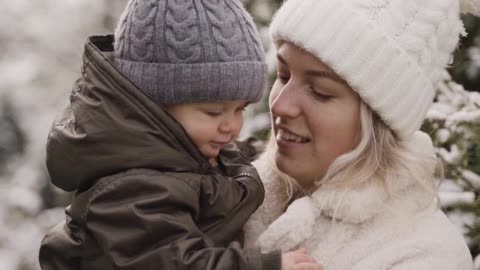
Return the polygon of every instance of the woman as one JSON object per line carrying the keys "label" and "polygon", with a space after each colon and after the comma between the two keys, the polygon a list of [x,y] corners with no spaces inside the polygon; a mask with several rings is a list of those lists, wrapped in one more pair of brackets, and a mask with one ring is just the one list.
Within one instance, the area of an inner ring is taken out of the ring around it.
{"label": "woman", "polygon": [[[265,253],[277,247],[287,250],[305,246],[312,256],[324,265],[326,270],[397,270],[434,269],[455,270],[472,269],[472,258],[461,235],[440,210],[437,201],[435,176],[436,161],[431,139],[419,129],[434,95],[434,90],[464,29],[460,19],[460,5],[458,0],[364,0],[335,1],[327,0],[287,0],[275,16],[271,26],[272,35],[277,47],[278,75],[270,95],[273,134],[266,151],[255,163],[265,184],[266,194],[264,204],[251,218],[245,227],[247,244],[257,242]],[[462,8],[479,8],[478,2],[462,3]]]}

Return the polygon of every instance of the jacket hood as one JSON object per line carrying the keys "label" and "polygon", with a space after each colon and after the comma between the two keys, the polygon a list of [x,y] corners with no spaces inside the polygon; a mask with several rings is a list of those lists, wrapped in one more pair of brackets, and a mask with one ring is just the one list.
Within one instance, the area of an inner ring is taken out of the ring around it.
{"label": "jacket hood", "polygon": [[180,172],[185,171],[203,173],[207,171],[210,166],[207,159],[199,152],[185,132],[182,126],[160,106],[150,99],[137,87],[119,72],[113,65],[113,35],[92,37],[87,40],[83,57],[82,75],[74,85],[70,98],[70,103],[54,122],[48,137],[46,162],[52,183],[63,190],[70,191],[81,188],[87,188],[98,178],[134,168],[144,168]]}

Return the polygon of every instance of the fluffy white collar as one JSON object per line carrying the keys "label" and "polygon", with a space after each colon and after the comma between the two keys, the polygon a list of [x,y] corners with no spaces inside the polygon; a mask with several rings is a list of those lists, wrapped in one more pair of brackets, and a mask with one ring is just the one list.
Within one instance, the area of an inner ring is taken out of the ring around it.
{"label": "fluffy white collar", "polygon": [[[274,221],[260,237],[259,243],[263,251],[268,251],[275,247],[281,246],[284,251],[296,246],[311,236],[317,219],[320,215],[328,217],[337,222],[348,223],[354,225],[366,222],[387,211],[397,215],[406,212],[416,211],[431,205],[431,196],[421,186],[410,179],[401,179],[397,178],[384,181],[369,181],[356,187],[341,188],[333,186],[321,186],[309,196],[302,197],[292,202],[284,213]],[[421,134],[407,146],[414,150],[433,154],[433,148],[430,138],[426,135]],[[281,179],[268,179],[272,181],[281,182]]]}

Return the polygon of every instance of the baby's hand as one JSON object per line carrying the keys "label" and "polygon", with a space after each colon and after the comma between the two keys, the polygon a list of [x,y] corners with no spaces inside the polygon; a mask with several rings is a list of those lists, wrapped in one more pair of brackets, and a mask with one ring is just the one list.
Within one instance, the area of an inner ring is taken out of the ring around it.
{"label": "baby's hand", "polygon": [[300,249],[288,252],[282,254],[282,263],[281,270],[323,270],[323,266],[317,263],[313,258],[309,256],[305,248],[300,248]]}

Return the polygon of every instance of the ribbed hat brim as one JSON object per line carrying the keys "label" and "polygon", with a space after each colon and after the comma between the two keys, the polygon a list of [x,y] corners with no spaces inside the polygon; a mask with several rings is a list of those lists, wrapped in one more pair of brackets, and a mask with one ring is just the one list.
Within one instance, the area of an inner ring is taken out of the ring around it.
{"label": "ribbed hat brim", "polygon": [[266,88],[267,80],[267,64],[257,61],[247,61],[188,64],[179,64],[149,63],[128,61],[116,58],[115,63],[116,67],[129,78],[152,99],[159,104],[167,105],[196,102],[216,102],[223,101],[244,100],[250,102],[258,102],[262,97]]}

